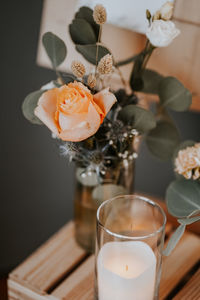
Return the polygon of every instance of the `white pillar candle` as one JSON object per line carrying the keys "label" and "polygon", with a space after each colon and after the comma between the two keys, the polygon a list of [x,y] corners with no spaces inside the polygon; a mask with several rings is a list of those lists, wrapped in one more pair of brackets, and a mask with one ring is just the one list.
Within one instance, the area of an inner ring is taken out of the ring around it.
{"label": "white pillar candle", "polygon": [[154,253],[148,244],[140,241],[128,241],[124,242],[109,242],[103,245],[99,252],[97,259],[98,289],[98,300],[153,300],[154,295],[154,291],[156,268],[156,258]]}

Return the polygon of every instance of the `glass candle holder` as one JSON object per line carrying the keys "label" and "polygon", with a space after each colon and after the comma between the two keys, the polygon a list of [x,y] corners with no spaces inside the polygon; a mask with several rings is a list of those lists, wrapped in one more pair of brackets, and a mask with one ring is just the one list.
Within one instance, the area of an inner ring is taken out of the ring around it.
{"label": "glass candle holder", "polygon": [[162,253],[163,249],[165,231],[166,217],[164,212],[160,206],[147,198],[135,195],[129,195],[125,196],[119,196],[106,201],[102,203],[97,212],[96,258],[95,275],[95,300],[149,300],[158,299],[158,295],[161,272]]}

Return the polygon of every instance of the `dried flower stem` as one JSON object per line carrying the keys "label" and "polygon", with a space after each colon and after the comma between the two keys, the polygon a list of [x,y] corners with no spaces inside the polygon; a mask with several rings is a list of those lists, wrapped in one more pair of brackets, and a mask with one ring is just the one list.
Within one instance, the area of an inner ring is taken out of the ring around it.
{"label": "dried flower stem", "polygon": [[99,50],[99,46],[101,42],[102,29],[102,25],[100,25],[98,36],[97,44],[96,55],[96,61],[95,72],[95,76],[97,72],[98,58]]}

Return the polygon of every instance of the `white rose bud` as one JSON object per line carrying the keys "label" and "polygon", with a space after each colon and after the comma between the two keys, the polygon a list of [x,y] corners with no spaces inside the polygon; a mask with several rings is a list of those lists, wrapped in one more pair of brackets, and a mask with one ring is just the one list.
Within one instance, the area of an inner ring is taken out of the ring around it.
{"label": "white rose bud", "polygon": [[169,45],[173,40],[176,37],[180,34],[180,30],[176,28],[175,24],[171,21],[158,20],[154,20],[150,26],[147,30],[146,35],[152,45],[156,47],[165,47]]}
{"label": "white rose bud", "polygon": [[173,14],[173,3],[168,1],[168,2],[165,3],[161,8],[159,12],[160,12],[161,19],[165,20],[167,21],[171,19]]}

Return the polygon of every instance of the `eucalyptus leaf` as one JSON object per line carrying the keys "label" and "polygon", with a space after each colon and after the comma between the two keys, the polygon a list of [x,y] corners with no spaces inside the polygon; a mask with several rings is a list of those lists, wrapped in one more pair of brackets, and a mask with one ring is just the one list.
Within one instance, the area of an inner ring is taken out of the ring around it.
{"label": "eucalyptus leaf", "polygon": [[49,58],[50,58],[53,68],[55,69],[63,62],[65,58],[67,53],[67,49],[65,44],[62,39],[61,39],[57,36],[51,32],[48,32],[44,34],[42,40],[43,44]]}
{"label": "eucalyptus leaf", "polygon": [[144,133],[150,130],[156,126],[156,121],[154,116],[152,112],[148,110],[146,110],[138,106],[131,104],[123,107],[120,111],[118,115],[118,119],[120,119],[124,124],[128,124],[132,126],[136,129],[141,133]]}
{"label": "eucalyptus leaf", "polygon": [[[76,45],[76,50],[83,55],[84,58],[91,63],[95,65],[96,63],[96,52],[97,46],[93,44],[94,45]],[[100,45],[99,44],[98,55],[98,63],[100,59],[107,54],[110,54],[109,50],[106,48]]]}
{"label": "eucalyptus leaf", "polygon": [[171,158],[175,150],[179,143],[179,134],[175,126],[170,123],[166,121],[158,121],[157,126],[148,133],[146,137],[146,143],[151,153],[156,156],[162,160],[166,160]]}
{"label": "eucalyptus leaf", "polygon": [[38,100],[45,90],[40,90],[38,91],[33,92],[26,96],[26,97],[22,105],[22,110],[23,114],[27,120],[34,124],[40,125],[44,124],[35,116],[34,111],[37,105],[38,101]]}
{"label": "eucalyptus leaf", "polygon": [[73,74],[69,73],[62,73],[62,77],[64,80],[65,84],[67,84],[71,82],[73,82],[77,79],[76,78]]}
{"label": "eucalyptus leaf", "polygon": [[152,70],[148,69],[144,69],[142,73],[143,87],[141,91],[145,93],[156,94],[158,94],[159,89],[159,85],[161,81],[163,78],[163,76],[156,72]]}
{"label": "eucalyptus leaf", "polygon": [[189,225],[196,222],[200,221],[200,216],[197,216],[192,218],[178,219],[178,222],[183,225]]}
{"label": "eucalyptus leaf", "polygon": [[180,179],[181,180],[176,180],[171,183],[167,189],[166,194],[166,201],[168,210],[170,214],[176,217],[181,218],[187,217],[194,214],[194,212],[197,212],[200,208],[200,182],[197,182],[192,180]]}
{"label": "eucalyptus leaf", "polygon": [[172,235],[170,238],[169,242],[168,242],[167,246],[163,252],[163,255],[168,256],[169,256],[178,243],[184,233],[185,229],[185,225],[180,225]]}
{"label": "eucalyptus leaf", "polygon": [[96,36],[96,41],[98,38],[100,26],[94,21],[93,14],[93,10],[88,7],[84,6],[83,7],[82,6],[76,14],[75,15],[76,20],[77,18],[86,20],[92,27],[94,31]]}
{"label": "eucalyptus leaf", "polygon": [[72,39],[75,44],[85,45],[90,44],[95,44],[97,40],[96,39],[95,33],[92,27],[86,20],[82,19],[74,19],[72,23],[72,24],[69,25],[69,29],[70,35]]}
{"label": "eucalyptus leaf", "polygon": [[192,95],[188,89],[186,89],[180,81],[173,77],[165,77],[160,81],[159,88],[159,93],[160,101],[163,106],[171,109],[177,111],[186,111],[190,106],[192,102]]}

